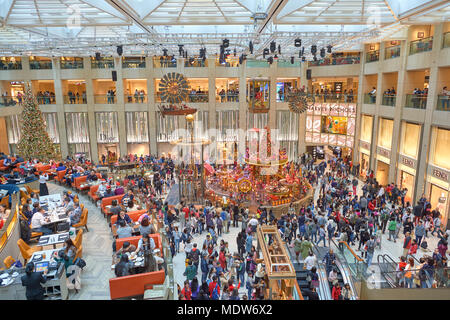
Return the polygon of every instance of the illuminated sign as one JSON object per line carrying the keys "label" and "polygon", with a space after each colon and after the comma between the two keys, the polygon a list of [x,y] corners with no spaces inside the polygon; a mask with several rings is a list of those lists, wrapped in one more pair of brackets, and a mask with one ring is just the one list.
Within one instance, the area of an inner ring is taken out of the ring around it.
{"label": "illuminated sign", "polygon": [[445,181],[448,181],[448,174],[442,171],[435,168],[432,171],[432,175],[437,178]]}

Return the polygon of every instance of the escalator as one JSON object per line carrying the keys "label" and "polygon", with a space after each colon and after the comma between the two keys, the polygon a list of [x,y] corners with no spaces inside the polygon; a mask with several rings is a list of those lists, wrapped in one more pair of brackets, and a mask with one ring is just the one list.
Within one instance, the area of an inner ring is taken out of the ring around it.
{"label": "escalator", "polygon": [[[386,288],[396,288],[400,286],[398,282],[398,276],[397,268],[399,261],[396,262],[390,255],[386,254],[379,254],[377,257],[378,267],[380,268],[380,272],[382,276],[382,280],[380,281],[381,287]],[[415,257],[409,254],[408,258],[413,257],[415,265],[419,265],[420,261]],[[384,285],[382,284],[387,283]]]}
{"label": "escalator", "polygon": [[[290,255],[291,261],[294,267],[296,273],[297,281],[298,286],[303,296],[304,300],[308,300],[309,283],[307,282],[308,270],[304,267],[304,263],[300,263],[296,261],[294,252],[292,248],[286,247]],[[331,300],[331,292],[329,288],[324,265],[320,263],[319,257],[316,256],[318,262],[317,269],[317,273],[319,277],[319,286],[315,289],[318,295],[320,300]]]}

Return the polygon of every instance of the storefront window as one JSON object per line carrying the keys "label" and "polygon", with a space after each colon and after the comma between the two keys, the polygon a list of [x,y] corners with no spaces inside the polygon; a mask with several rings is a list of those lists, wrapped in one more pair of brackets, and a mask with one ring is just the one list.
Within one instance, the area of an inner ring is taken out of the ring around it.
{"label": "storefront window", "polygon": [[404,171],[400,171],[400,182],[399,184],[401,189],[402,189],[406,188],[407,190],[405,197],[405,201],[413,202],[412,201],[414,185],[414,176]]}
{"label": "storefront window", "polygon": [[448,221],[448,211],[447,213],[448,205],[448,191],[441,188],[433,184],[431,184],[430,197],[430,201],[432,208],[432,210],[437,210],[440,212],[441,216],[441,220],[444,226],[446,226]]}
{"label": "storefront window", "polygon": [[371,143],[372,136],[373,118],[372,116],[363,115],[362,117],[361,124],[361,135],[360,139],[367,142]]}
{"label": "storefront window", "polygon": [[127,134],[127,142],[132,143],[136,143],[149,142],[148,131],[148,123],[147,112],[126,112]]}
{"label": "storefront window", "polygon": [[380,146],[387,149],[391,149],[392,140],[393,126],[393,120],[386,119],[382,118],[380,118],[379,126],[378,141],[378,146]]}
{"label": "storefront window", "polygon": [[239,110],[228,110],[226,111],[216,111],[216,123],[218,134],[217,141],[238,141],[239,115]]}
{"label": "storefront window", "polygon": [[435,142],[433,162],[436,166],[450,170],[450,154],[449,150],[450,146],[450,130],[440,128],[436,128],[435,132],[436,136]]}
{"label": "storefront window", "polygon": [[363,153],[361,153],[360,159],[360,174],[362,177],[366,177],[367,175],[367,171],[369,167],[369,160],[370,162],[369,156]]}
{"label": "storefront window", "polygon": [[389,165],[381,161],[377,161],[377,166],[376,179],[380,185],[386,186],[388,184],[389,166]]}
{"label": "storefront window", "polygon": [[402,142],[401,153],[405,155],[409,156],[413,158],[417,158],[418,149],[419,145],[420,135],[421,125],[415,124],[405,122],[403,123],[402,138]]}

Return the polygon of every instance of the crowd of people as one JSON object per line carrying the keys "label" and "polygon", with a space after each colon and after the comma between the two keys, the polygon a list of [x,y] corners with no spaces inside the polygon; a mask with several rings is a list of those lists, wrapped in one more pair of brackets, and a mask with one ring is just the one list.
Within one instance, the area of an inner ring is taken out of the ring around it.
{"label": "crowd of people", "polygon": [[42,92],[42,91],[37,92],[36,97],[38,104],[54,104],[56,100],[55,99],[55,93],[47,90],[47,91]]}

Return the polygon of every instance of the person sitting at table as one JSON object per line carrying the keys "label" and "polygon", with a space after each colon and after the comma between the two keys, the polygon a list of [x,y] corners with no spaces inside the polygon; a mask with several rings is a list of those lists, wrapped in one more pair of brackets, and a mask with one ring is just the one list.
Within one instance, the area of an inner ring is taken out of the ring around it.
{"label": "person sitting at table", "polygon": [[150,222],[148,217],[144,217],[140,223],[139,229],[140,233],[143,237],[148,235],[151,234],[156,233],[153,231],[155,231],[153,226]]}
{"label": "person sitting at table", "polygon": [[41,170],[39,173],[39,182],[40,186],[39,191],[40,189],[39,195],[41,196],[45,196],[49,195],[49,193],[48,188],[46,183],[49,179],[48,174],[46,173],[44,174]]}
{"label": "person sitting at table", "polygon": [[165,261],[164,260],[161,256],[161,254],[160,249],[154,249],[153,252],[153,256],[155,259],[156,263],[158,267],[157,270],[161,270],[163,265]]}
{"label": "person sitting at table", "polygon": [[[136,251],[136,246],[127,241],[124,241],[122,248],[117,251],[113,256],[113,262],[114,264],[117,263],[121,256],[121,255],[134,252]],[[113,250],[115,253],[116,247],[116,241],[114,241],[113,244]]]}
{"label": "person sitting at table", "polygon": [[77,202],[73,204],[74,208],[74,210],[68,212],[71,226],[80,222],[80,220],[82,212],[79,202]]}
{"label": "person sitting at table", "polygon": [[38,203],[39,205],[39,195],[36,193],[33,192],[30,194],[31,200],[34,206],[34,203]]}
{"label": "person sitting at table", "polygon": [[119,214],[122,209],[121,208],[118,204],[118,202],[115,198],[115,200],[112,200],[111,206],[109,210],[109,212],[112,214],[110,215],[115,215]]}
{"label": "person sitting at table", "polygon": [[3,219],[6,220],[9,216],[11,212],[12,211],[5,206],[6,205],[1,204],[0,207],[0,214]]}
{"label": "person sitting at table", "polygon": [[129,201],[133,201],[134,197],[133,192],[130,188],[130,190],[128,190],[127,194],[122,198],[122,202],[123,206],[127,207]]}
{"label": "person sitting at table", "polygon": [[133,228],[128,225],[125,221],[126,220],[121,220],[118,227],[116,231],[117,238],[124,238],[131,237],[133,232]]}
{"label": "person sitting at table", "polygon": [[62,171],[67,169],[67,168],[63,163],[59,163],[58,168],[57,166],[56,171]]}
{"label": "person sitting at table", "polygon": [[52,230],[44,226],[43,225],[49,222],[49,219],[44,216],[45,212],[44,208],[40,208],[36,213],[34,213],[31,221],[32,229],[33,232],[41,232],[45,235],[49,235],[52,234]]}
{"label": "person sitting at table", "polygon": [[115,195],[121,195],[125,193],[124,189],[122,185],[121,186],[119,181],[117,181],[116,184],[116,188],[114,192]]}
{"label": "person sitting at table", "polygon": [[45,289],[40,285],[46,283],[47,279],[46,275],[48,270],[47,268],[44,272],[34,272],[35,267],[33,262],[29,262],[26,266],[25,271],[25,275],[22,276],[21,279],[22,286],[26,286],[26,296],[27,300],[44,300],[44,295]]}
{"label": "person sitting at table", "polygon": [[77,250],[77,249],[73,242],[69,237],[65,242],[63,249],[65,254],[69,257],[73,259],[75,257]]}
{"label": "person sitting at table", "polygon": [[131,224],[132,222],[132,221],[128,214],[123,210],[121,210],[118,215],[117,218],[116,225],[119,225],[120,223],[120,221],[125,221],[126,224]]}
{"label": "person sitting at table", "polygon": [[70,212],[74,211],[75,207],[74,209],[74,205],[73,201],[69,198],[67,197],[65,198],[64,199],[64,208],[66,213],[69,214],[70,214]]}
{"label": "person sitting at table", "polygon": [[103,198],[107,190],[107,187],[105,182],[102,182],[99,186],[97,190],[97,194],[101,200]]}
{"label": "person sitting at table", "polygon": [[115,196],[114,192],[111,190],[111,186],[109,185],[106,186],[106,191],[104,195],[104,198],[106,198]]}
{"label": "person sitting at table", "polygon": [[31,222],[32,216],[33,216],[33,212],[28,203],[25,203],[22,207],[22,212],[27,219],[28,219],[28,224],[32,223]]}
{"label": "person sitting at table", "polygon": [[156,246],[154,240],[147,234],[146,236],[142,236],[138,243],[138,246],[135,252],[137,253],[140,251],[150,250],[153,252]]}
{"label": "person sitting at table", "polygon": [[0,184],[6,184],[8,183],[8,179],[7,178],[6,179],[4,175],[0,175]]}
{"label": "person sitting at table", "polygon": [[136,205],[132,199],[131,201],[129,201],[126,208],[127,212],[131,212],[139,210],[139,206],[137,204]]}
{"label": "person sitting at table", "polygon": [[118,262],[115,266],[115,273],[116,277],[119,277],[126,276],[130,275],[130,267],[131,267],[128,256],[127,254],[122,254],[124,255],[121,255],[119,263]]}

